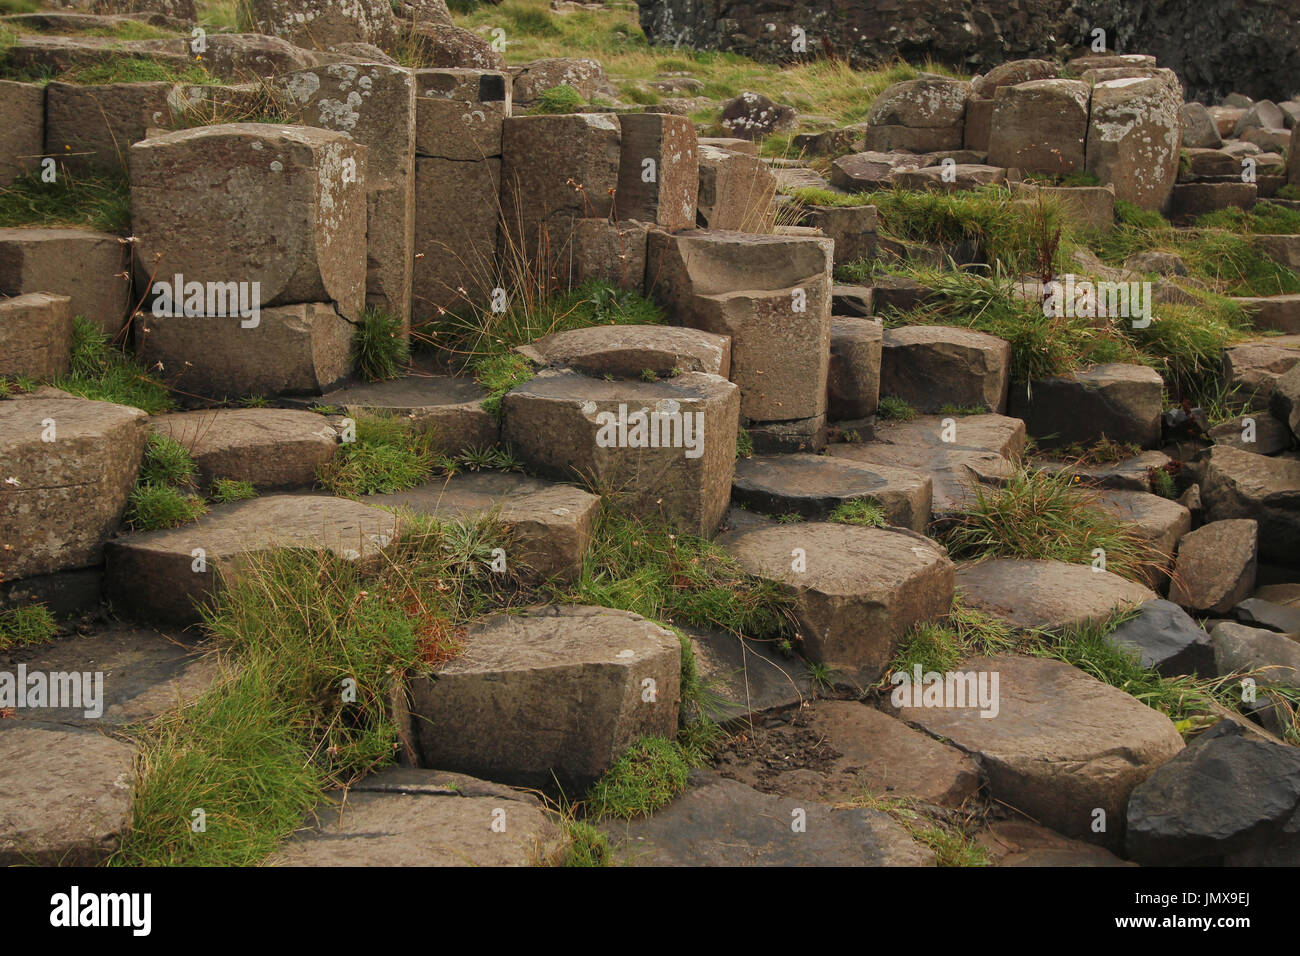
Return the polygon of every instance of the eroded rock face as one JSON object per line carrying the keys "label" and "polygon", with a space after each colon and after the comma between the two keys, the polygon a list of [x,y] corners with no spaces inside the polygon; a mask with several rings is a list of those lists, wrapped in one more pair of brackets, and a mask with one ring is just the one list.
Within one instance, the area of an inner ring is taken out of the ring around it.
{"label": "eroded rock face", "polygon": [[0,578],[11,579],[94,565],[101,559],[105,541],[118,527],[143,456],[147,416],[139,409],[67,396],[0,401],[0,527],[0,570]]}
{"label": "eroded rock face", "polygon": [[1176,177],[1181,136],[1181,95],[1160,78],[1132,77],[1105,81],[1093,87],[1086,145],[1087,169],[1097,175],[1102,182],[1114,185],[1117,199],[1132,202],[1145,209],[1160,210],[1166,207]]}
{"label": "eroded rock face", "polygon": [[638,737],[676,735],[680,670],[680,644],[675,634],[635,614],[599,606],[540,607],[522,614],[494,614],[467,630],[464,653],[429,677],[411,684],[414,739],[422,764],[450,768],[504,782],[530,786],[553,786],[552,772],[566,788],[590,786]]}
{"label": "eroded rock face", "polygon": [[398,32],[397,22],[389,0],[267,0],[251,0],[249,11],[259,31],[287,39],[299,46],[311,49],[326,49],[336,44],[357,41],[388,47],[396,40]]}

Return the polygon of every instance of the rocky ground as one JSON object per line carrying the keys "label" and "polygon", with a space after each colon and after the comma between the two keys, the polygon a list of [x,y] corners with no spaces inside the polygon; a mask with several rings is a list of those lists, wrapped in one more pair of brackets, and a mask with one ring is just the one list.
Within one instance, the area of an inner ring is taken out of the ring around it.
{"label": "rocky ground", "polygon": [[874,68],[809,57],[779,66],[648,44],[629,4],[256,1],[237,8],[179,0],[106,0],[52,9],[0,3],[0,603],[0,862],[260,865],[1294,865],[1300,862],[1300,135],[1296,89],[1257,99],[1195,88],[1150,55],[1071,48],[961,76],[938,66]]}

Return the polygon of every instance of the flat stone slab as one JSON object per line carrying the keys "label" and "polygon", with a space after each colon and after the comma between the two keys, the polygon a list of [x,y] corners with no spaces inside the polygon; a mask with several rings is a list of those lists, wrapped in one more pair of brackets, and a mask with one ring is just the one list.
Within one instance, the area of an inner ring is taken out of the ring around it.
{"label": "flat stone slab", "polygon": [[980,785],[979,768],[973,759],[955,748],[916,731],[898,719],[857,701],[821,700],[782,714],[773,715],[723,745],[715,767],[723,776],[740,781],[762,792],[793,798],[834,803],[859,799],[865,795],[914,798],[941,807],[958,808],[977,793]]}
{"label": "flat stone slab", "polygon": [[[741,783],[701,771],[692,772],[689,788],[666,807],[649,817],[627,822],[614,820],[602,825],[621,864],[638,866],[933,866],[933,853],[912,840],[904,828],[882,812],[864,809],[833,809],[829,805],[765,795]],[[806,831],[795,832],[792,825],[802,809]]]}
{"label": "flat stone slab", "polygon": [[1253,325],[1256,329],[1277,331],[1288,335],[1300,333],[1300,294],[1284,294],[1275,296],[1259,297],[1235,297],[1231,300],[1244,310]]}
{"label": "flat stone slab", "polygon": [[131,820],[132,797],[136,781],[134,746],[92,730],[5,721],[0,726],[0,865],[94,865],[115,851]]}
{"label": "flat stone slab", "polygon": [[1149,589],[1110,572],[1094,570],[1090,564],[1076,564],[1047,560],[999,558],[960,564],[956,571],[956,589],[968,606],[1024,629],[1044,629],[1056,631],[1104,619],[1115,610],[1156,599],[1157,595]]}
{"label": "flat stone slab", "polygon": [[389,768],[359,781],[347,791],[330,791],[314,812],[312,821],[268,859],[268,866],[528,866],[547,862],[559,851],[560,829],[535,796],[460,774],[413,768]]}
{"label": "flat stone slab", "polygon": [[493,614],[467,629],[461,654],[428,677],[413,680],[410,687],[413,738],[422,763],[523,786],[553,786],[557,778],[566,792],[580,792],[596,780],[640,736],[674,737],[677,728],[681,645],[675,634],[634,613],[592,606],[544,606],[516,614]]}
{"label": "flat stone slab", "polygon": [[937,619],[949,611],[953,592],[953,565],[942,548],[920,534],[900,529],[881,529],[834,523],[808,522],[727,533],[717,540],[747,572],[780,585],[793,598],[803,653],[812,660],[830,665],[841,682],[873,682],[881,673],[894,653],[898,640],[915,623]]}
{"label": "flat stone slab", "polygon": [[53,390],[14,401],[0,401],[0,579],[9,580],[98,564],[106,538],[117,529],[140,465],[146,437],[145,413],[135,408],[66,396]]}
{"label": "flat stone slab", "polygon": [[1097,506],[1127,524],[1162,553],[1172,558],[1179,540],[1191,530],[1191,514],[1188,508],[1177,502],[1148,492],[1128,490],[1107,489],[1097,493]]}
{"label": "flat stone slab", "polygon": [[1034,466],[1054,474],[1066,473],[1093,487],[1103,489],[1151,492],[1150,469],[1163,467],[1171,461],[1169,456],[1159,450],[1151,450],[1117,462],[1094,464],[1055,460],[1039,457],[1032,459]]}
{"label": "flat stone slab", "polygon": [[[390,512],[351,500],[323,495],[272,495],[218,506],[193,524],[165,530],[126,535],[111,542],[106,550],[105,588],[116,608],[137,619],[183,625],[199,621],[196,604],[210,599],[220,589],[221,574],[236,570],[239,556],[286,547],[327,550],[346,560],[370,560],[394,543],[398,534],[398,520]],[[203,570],[195,570],[201,557]]]}
{"label": "flat stone slab", "polygon": [[703,372],[728,377],[730,370],[731,337],[684,327],[651,325],[605,325],[567,331],[546,336],[514,350],[539,365],[566,367],[597,377],[636,378],[648,370],[661,378],[679,372]]}
{"label": "flat stone slab", "polygon": [[1021,820],[1007,820],[991,823],[989,828],[976,836],[976,841],[987,850],[995,866],[1004,867],[1121,867],[1134,865],[1123,860],[1101,847],[1064,837],[1046,828]]}
{"label": "flat stone slab", "polygon": [[507,549],[507,570],[512,568],[531,580],[558,577],[570,581],[580,573],[583,558],[590,546],[595,520],[600,508],[600,497],[576,487],[508,473],[471,472],[432,482],[404,492],[366,497],[367,504],[406,509],[447,519],[469,519],[495,513],[513,536],[513,547]]}
{"label": "flat stone slab", "polygon": [[326,393],[318,400],[321,405],[341,408],[348,416],[362,412],[407,417],[420,431],[433,430],[446,453],[457,454],[471,447],[484,447],[496,444],[499,439],[499,427],[496,418],[480,406],[487,392],[472,379],[432,374],[412,374],[401,378],[381,383],[349,385]]}
{"label": "flat stone slab", "polygon": [[[1012,475],[1012,468],[1009,458],[1023,451],[1025,439],[1024,423],[1019,419],[1000,415],[989,414],[965,416],[918,416],[909,422],[877,421],[873,442],[836,444],[828,447],[829,455],[866,464],[895,466],[930,474],[933,484],[932,513],[937,516],[961,510],[973,499],[973,482],[996,483]],[[952,436],[953,441],[944,441],[944,435]],[[951,418],[951,431],[944,423]]]}
{"label": "flat stone slab", "polygon": [[889,523],[923,533],[929,522],[932,482],[927,474],[888,465],[861,464],[844,459],[808,454],[743,457],[736,462],[732,499],[750,508],[774,515],[794,513],[810,519],[827,519],[838,505],[857,500],[871,501],[883,507]]}
{"label": "flat stone slab", "polygon": [[[1169,719],[1130,696],[1060,661],[1006,654],[963,660],[958,671],[998,676],[998,712],[988,719],[977,708],[948,706],[899,708],[898,716],[928,733],[949,741],[978,758],[987,775],[991,797],[1065,835],[1116,849],[1123,845],[1124,808],[1132,788],[1183,748],[1183,740]],[[1096,834],[1092,828],[1095,808],[1105,810],[1106,831]]]}
{"label": "flat stone slab", "polygon": [[315,484],[319,467],[332,459],[338,448],[337,433],[325,418],[312,412],[270,408],[217,409],[160,415],[150,419],[151,429],[181,443],[191,452],[203,483],[208,486],[217,478],[247,481],[260,489],[309,488]]}
{"label": "flat stone slab", "polygon": [[719,723],[742,722],[764,712],[798,705],[812,696],[812,685],[803,661],[796,657],[785,657],[775,651],[771,643],[754,640],[730,633],[681,628],[692,643],[699,677],[707,686],[711,698],[708,716]]}
{"label": "flat stone slab", "polygon": [[[18,647],[0,655],[0,674],[18,675],[20,665],[27,674],[64,674],[91,675],[81,682],[82,696],[78,706],[51,706],[53,699],[41,707],[14,707],[6,722],[66,725],[70,727],[116,727],[148,721],[170,709],[196,699],[217,680],[220,672],[215,657],[208,655],[204,645],[188,646],[154,630],[114,624],[87,634],[60,638],[48,644]],[[84,696],[88,689],[95,696],[93,702]],[[95,676],[103,679],[95,691]]]}

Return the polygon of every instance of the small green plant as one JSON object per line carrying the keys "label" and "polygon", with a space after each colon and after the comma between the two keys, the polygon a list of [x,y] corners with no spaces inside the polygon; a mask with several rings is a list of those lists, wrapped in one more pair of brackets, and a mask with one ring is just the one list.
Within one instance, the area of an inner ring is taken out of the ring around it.
{"label": "small green plant", "polygon": [[46,184],[35,174],[21,175],[9,185],[0,188],[0,227],[43,226],[76,226],[125,235],[130,227],[130,203],[129,184],[124,176],[74,176],[63,170],[55,182]]}
{"label": "small green plant", "polygon": [[899,398],[892,396],[881,396],[878,403],[877,413],[880,419],[906,422],[913,420],[916,416],[916,411],[910,404]]}
{"label": "small green plant", "polygon": [[659,378],[656,372],[651,369],[644,369],[641,373],[641,380],[648,382],[657,382]]}
{"label": "small green plant", "polygon": [[152,431],[148,435],[143,459],[138,478],[139,483],[157,485],[192,486],[197,472],[197,467],[189,450],[184,445],[167,435]]}
{"label": "small green plant", "polygon": [[244,397],[239,400],[240,406],[246,408],[266,408],[270,407],[270,401],[265,395],[253,395]]}
{"label": "small green plant", "polygon": [[435,464],[436,449],[432,433],[415,431],[406,419],[359,412],[356,417],[356,441],[342,444],[332,459],[318,468],[318,480],[324,489],[340,497],[358,498],[364,495],[394,493],[412,488],[428,480],[432,475]]}
{"label": "small green plant", "polygon": [[529,112],[533,114],[562,114],[579,112],[585,103],[579,90],[567,84],[562,84],[543,91],[539,96],[537,102]]}
{"label": "small green plant", "polygon": [[409,340],[404,330],[402,320],[378,308],[368,307],[363,311],[355,333],[355,349],[357,357],[357,370],[364,379],[373,382],[392,380],[401,376],[410,358]]}
{"label": "small green plant", "polygon": [[19,376],[12,378],[0,377],[0,399],[8,399],[16,395],[34,391],[39,385],[36,381],[25,376]]}
{"label": "small green plant", "polygon": [[834,691],[834,670],[830,665],[819,662],[808,662],[806,666],[806,675],[815,693],[828,694]]}
{"label": "small green plant", "polygon": [[751,458],[754,454],[754,446],[752,437],[748,431],[742,427],[738,431],[736,443],[736,458]]}
{"label": "small green plant", "polygon": [[868,527],[884,527],[888,522],[886,513],[883,507],[876,502],[868,499],[855,499],[838,504],[830,514],[829,521]]}
{"label": "small green plant", "polygon": [[503,398],[510,390],[531,380],[535,373],[533,366],[527,359],[512,353],[485,356],[473,362],[471,368],[475,379],[489,394],[480,402],[484,409],[498,418],[503,415]]}
{"label": "small green plant", "polygon": [[196,495],[188,494],[173,486],[137,483],[131,491],[124,521],[130,529],[136,531],[153,531],[176,527],[196,521],[207,512],[207,505]]}
{"label": "small green plant", "polygon": [[776,517],[776,521],[781,524],[788,524],[801,523],[805,521],[804,516],[796,512],[787,512]]}
{"label": "small green plant", "polygon": [[1150,472],[1150,482],[1153,493],[1167,499],[1177,499],[1176,481],[1170,471],[1164,468],[1153,468]]}
{"label": "small green plant", "polygon": [[677,743],[663,738],[643,737],[633,744],[592,788],[587,797],[586,806],[588,818],[596,820],[614,818],[629,819],[649,814],[670,802],[675,795],[685,789],[690,771],[690,764]]}
{"label": "small green plant", "polygon": [[145,371],[132,359],[111,345],[98,326],[78,315],[74,320],[73,345],[69,375],[50,383],[57,387],[84,398],[137,407],[151,414],[166,412],[172,408],[172,402],[166,386]]}
{"label": "small green plant", "polygon": [[949,403],[944,403],[939,410],[939,414],[947,416],[955,416],[962,417],[986,414],[990,411],[986,405],[967,406],[960,406]]}
{"label": "small green plant", "polygon": [[0,610],[0,651],[6,651],[19,646],[42,644],[52,640],[57,631],[57,626],[50,610],[43,604],[33,604],[9,609]]}
{"label": "small green plant", "polygon": [[213,482],[210,494],[212,500],[219,503],[226,503],[250,499],[257,497],[257,492],[252,483],[248,481],[223,478],[217,478]]}
{"label": "small green plant", "polygon": [[1286,184],[1278,189],[1275,195],[1278,198],[1294,201],[1300,201],[1300,184]]}
{"label": "small green plant", "polygon": [[611,850],[607,835],[592,825],[579,820],[566,820],[564,824],[565,845],[558,864],[565,867],[603,867],[612,865]]}

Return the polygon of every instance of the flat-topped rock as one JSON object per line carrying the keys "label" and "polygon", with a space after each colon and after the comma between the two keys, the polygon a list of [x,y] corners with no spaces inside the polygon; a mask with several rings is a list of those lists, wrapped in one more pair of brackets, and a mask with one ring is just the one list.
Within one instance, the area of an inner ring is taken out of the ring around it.
{"label": "flat-topped rock", "polygon": [[149,423],[153,430],[177,441],[189,450],[196,464],[200,480],[208,486],[217,478],[247,481],[260,489],[309,488],[315,484],[318,468],[333,457],[338,447],[336,430],[321,416],[312,412],[271,408],[215,409],[154,416]]}
{"label": "flat-topped rock", "polygon": [[545,370],[505,395],[503,438],[535,473],[557,480],[578,480],[589,486],[619,492],[629,508],[646,517],[663,517],[690,533],[709,535],[718,527],[729,501],[739,423],[740,389],[721,377],[703,373],[687,373],[657,382],[596,380],[571,371]]}
{"label": "flat-topped rock", "polygon": [[880,389],[883,330],[880,321],[857,317],[831,316],[830,359],[828,373],[827,416],[830,421],[858,420],[876,413]]}
{"label": "flat-topped rock", "polygon": [[353,384],[325,393],[319,400],[321,404],[341,408],[350,416],[362,412],[399,416],[409,419],[415,429],[422,431],[433,430],[446,454],[457,454],[471,447],[486,447],[497,443],[500,431],[498,421],[480,405],[488,393],[472,379],[424,373],[419,373],[384,382],[367,384]]}
{"label": "flat-topped rock", "polygon": [[661,378],[682,372],[703,372],[728,377],[730,370],[730,337],[682,327],[647,325],[602,325],[548,335],[515,350],[538,365],[568,367],[588,375],[636,378],[648,371]]}
{"label": "flat-topped rock", "polygon": [[425,769],[386,768],[353,784],[347,791],[328,791],[304,830],[300,830],[266,862],[272,866],[528,866],[549,863],[560,850],[560,829],[535,796],[465,775]]}
{"label": "flat-topped rock", "polygon": [[1143,666],[1155,668],[1161,674],[1169,677],[1192,674],[1209,676],[1215,673],[1214,648],[1210,634],[1179,606],[1171,601],[1159,599],[1141,605],[1136,616],[1124,622],[1107,636],[1108,643],[1137,654]]}
{"label": "flat-topped rock", "polygon": [[220,590],[223,574],[237,572],[239,556],[285,547],[327,550],[346,560],[372,560],[397,540],[398,520],[388,511],[347,499],[318,495],[270,495],[215,507],[197,522],[170,529],[126,535],[111,541],[106,551],[105,587],[115,606],[136,619],[177,624],[192,624],[200,620],[195,604],[208,601]]}
{"label": "flat-topped rock", "polygon": [[1252,518],[1258,523],[1259,556],[1265,560],[1295,563],[1300,559],[1300,471],[1300,461],[1256,455],[1224,446],[1215,446],[1197,457],[1201,472],[1200,486],[1207,520],[1214,521],[1232,518]]}
{"label": "flat-topped rock", "polygon": [[1105,490],[1151,493],[1150,471],[1162,468],[1172,460],[1162,451],[1152,450],[1115,462],[1093,463],[1068,460],[1064,461],[1037,457],[1031,460],[1035,467],[1056,474],[1067,474],[1090,487]]}
{"label": "flat-topped rock", "polygon": [[1289,335],[1300,333],[1300,294],[1282,294],[1273,296],[1259,297],[1233,297],[1232,301],[1246,312],[1254,328],[1262,330],[1273,330]]}
{"label": "flat-topped rock", "polygon": [[146,437],[145,412],[125,406],[76,398],[31,396],[19,401],[0,401],[0,546],[0,578],[8,580],[98,564],[106,538],[117,529],[142,460]]}
{"label": "flat-topped rock", "polygon": [[885,330],[883,340],[880,389],[882,393],[902,399],[919,412],[937,413],[946,405],[967,408],[978,407],[998,414],[1005,409],[1010,371],[1011,347],[1005,340],[973,330],[943,326],[917,325]]}
{"label": "flat-topped rock", "polygon": [[[830,805],[765,795],[741,783],[704,771],[693,771],[688,789],[666,807],[649,817],[626,822],[617,819],[603,824],[618,862],[628,866],[933,866],[933,852],[910,839],[905,829],[883,812],[864,809],[834,809]],[[802,810],[807,830],[796,833],[791,825],[797,810]]]}
{"label": "flat-topped rock", "polygon": [[410,686],[414,744],[422,763],[522,786],[552,786],[557,778],[567,792],[581,792],[603,774],[630,744],[642,736],[674,737],[677,729],[681,647],[677,635],[636,614],[591,605],[535,607],[521,614],[496,613],[467,628],[462,653],[428,677],[415,679]]}
{"label": "flat-topped rock", "polygon": [[1027,431],[1043,447],[1067,446],[1076,443],[1088,445],[1104,436],[1115,442],[1130,442],[1142,448],[1153,448],[1160,439],[1160,417],[1164,383],[1158,372],[1146,366],[1111,363],[1094,366],[1064,375],[1033,381],[1028,395],[1020,388],[1013,390],[1010,403],[1011,412],[1025,419]]}
{"label": "flat-topped rock", "polygon": [[732,499],[764,513],[779,515],[794,513],[809,519],[824,520],[841,504],[857,500],[873,501],[884,510],[888,523],[923,533],[929,522],[931,503],[931,478],[923,473],[886,465],[860,464],[846,459],[806,454],[756,456],[736,460]]}
{"label": "flat-topped rock", "polygon": [[125,277],[126,248],[116,235],[84,229],[42,228],[0,228],[0,294],[12,296],[41,292],[69,296],[71,316],[83,315],[109,335],[117,334],[124,323],[132,287]]}
{"label": "flat-topped rock", "polygon": [[1214,626],[1210,633],[1214,648],[1215,665],[1219,674],[1228,674],[1238,671],[1249,672],[1258,685],[1284,684],[1292,687],[1300,686],[1300,642],[1290,635],[1280,634],[1264,628],[1248,626],[1229,621],[1221,621]]}
{"label": "flat-topped rock", "polygon": [[1013,470],[1010,458],[1023,452],[1025,437],[1024,423],[1016,418],[991,414],[955,417],[950,426],[945,424],[946,416],[918,416],[910,421],[876,421],[874,442],[833,444],[827,449],[830,455],[864,464],[899,467],[930,475],[933,483],[932,511],[935,516],[961,510],[973,500],[975,482],[996,483],[1010,476]]}
{"label": "flat-topped rock", "polygon": [[876,679],[890,660],[900,637],[915,623],[937,619],[948,612],[953,594],[953,567],[945,552],[930,540],[914,532],[818,522],[779,525],[767,528],[727,533],[718,540],[748,573],[779,584],[793,599],[804,652],[810,659],[829,665],[843,681],[868,683]]}
{"label": "flat-topped rock", "polygon": [[[147,721],[174,707],[196,699],[209,688],[221,673],[215,657],[207,655],[205,645],[187,646],[157,631],[115,623],[86,633],[61,638],[43,645],[18,647],[0,655],[0,671],[14,672],[21,663],[29,673],[64,674],[102,674],[102,685],[83,684],[83,696],[79,705],[67,706],[15,707],[7,720],[44,725],[49,724],[88,728],[117,727]],[[85,697],[89,691],[95,700]]]}
{"label": "flat-topped rock", "polygon": [[[1125,805],[1133,788],[1183,748],[1183,740],[1168,717],[1067,664],[1051,660],[1006,654],[964,660],[958,671],[998,676],[998,714],[985,720],[974,707],[902,707],[898,716],[934,736],[944,738],[978,758],[988,777],[990,795],[1064,835],[1113,848],[1123,846]],[[1105,811],[1105,832],[1092,831],[1097,808]]]}
{"label": "flat-topped rock", "polygon": [[95,865],[116,850],[131,821],[132,797],[136,781],[134,746],[92,730],[6,721],[0,732],[0,865]]}
{"label": "flat-topped rock", "polygon": [[451,520],[468,519],[495,513],[512,538],[506,553],[507,568],[533,581],[554,577],[572,581],[580,572],[584,555],[590,546],[601,498],[574,486],[545,481],[516,474],[491,472],[467,472],[394,494],[369,496],[366,503],[410,510]]}
{"label": "flat-topped rock", "polygon": [[1191,513],[1186,507],[1176,501],[1143,491],[1104,489],[1096,493],[1096,503],[1098,507],[1124,522],[1165,555],[1173,557],[1178,541],[1191,529]]}
{"label": "flat-topped rock", "polygon": [[1022,628],[1058,631],[1103,620],[1116,610],[1156,599],[1157,595],[1147,588],[1107,571],[1094,570],[1090,564],[1072,564],[1051,560],[997,558],[957,565],[955,581],[957,590],[968,606]]}
{"label": "flat-topped rock", "polygon": [[73,326],[70,296],[37,292],[0,300],[0,377],[24,377],[40,380],[59,378],[68,373],[72,346]]}
{"label": "flat-topped rock", "polygon": [[989,854],[994,866],[1003,867],[1118,867],[1131,865],[1102,847],[1067,838],[1048,829],[1026,821],[1013,820],[991,822],[988,829],[977,835],[975,839]]}
{"label": "flat-topped rock", "polygon": [[[821,700],[765,721],[723,746],[716,768],[723,776],[740,781],[760,791],[791,798],[838,803],[861,798],[865,795],[911,798],[941,807],[958,808],[977,793],[980,783],[978,767],[974,760],[957,749],[914,730],[896,718],[858,701]],[[764,759],[774,753],[785,758],[784,762]]]}

